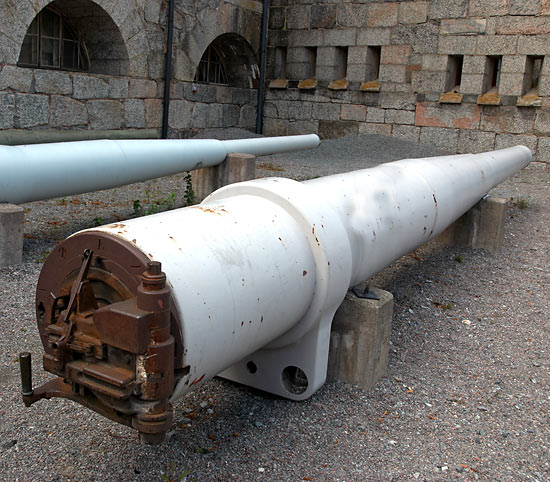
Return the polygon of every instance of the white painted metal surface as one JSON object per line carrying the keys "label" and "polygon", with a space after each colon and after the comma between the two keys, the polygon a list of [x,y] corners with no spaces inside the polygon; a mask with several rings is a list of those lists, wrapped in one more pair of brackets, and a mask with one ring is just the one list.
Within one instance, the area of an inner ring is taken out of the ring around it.
{"label": "white painted metal surface", "polygon": [[100,140],[17,146],[0,146],[0,202],[16,204],[106,189],[191,170],[196,168],[213,166],[222,163],[228,154],[236,152],[252,154],[258,156],[318,147],[319,136],[311,135],[222,141],[213,139],[167,140]]}
{"label": "white painted metal surface", "polygon": [[[325,382],[331,322],[334,314],[349,288],[367,279],[396,259],[437,235],[476,203],[493,187],[529,163],[532,155],[526,147],[519,147],[482,154],[398,161],[373,168],[299,183],[288,179],[271,178],[230,185],[215,192],[200,205],[88,230],[110,233],[138,247],[151,259],[161,261],[179,310],[184,343],[184,364],[190,366],[190,373],[178,383],[172,398],[179,397],[223,371],[222,376],[296,400],[307,398]],[[288,380],[289,367],[297,367],[307,376],[307,387]]]}

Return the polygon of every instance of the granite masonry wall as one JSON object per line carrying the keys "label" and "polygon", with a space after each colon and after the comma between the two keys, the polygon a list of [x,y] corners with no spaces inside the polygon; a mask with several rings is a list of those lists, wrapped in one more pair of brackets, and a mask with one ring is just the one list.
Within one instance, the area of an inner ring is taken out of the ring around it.
{"label": "granite masonry wall", "polygon": [[477,152],[524,143],[534,151],[539,161],[550,162],[550,0],[513,0],[349,1],[271,0],[269,25],[268,76],[270,82],[266,98],[265,133],[276,135],[316,132],[326,138],[352,133],[380,133],[431,144],[456,152]]}
{"label": "granite masonry wall", "polygon": [[[326,138],[352,133],[375,132],[429,143],[454,152],[476,152],[523,143],[533,150],[539,161],[550,161],[550,0],[419,0],[409,1],[377,0],[270,0],[266,101],[264,113],[264,135],[279,135],[315,132]],[[0,0],[0,139],[3,132],[47,131],[139,130],[160,132],[162,120],[167,12],[167,0],[42,0],[19,2]],[[214,127],[241,127],[254,130],[258,79],[258,56],[262,3],[252,0],[176,0],[175,27],[169,137],[187,137],[202,129]],[[25,35],[33,19],[45,6],[53,6],[71,21],[88,47],[92,61],[89,73],[21,67],[19,58]],[[233,73],[238,72],[230,86],[192,82],[206,47],[221,38],[229,53],[224,60]]]}
{"label": "granite masonry wall", "polygon": [[[68,0],[21,2],[0,0],[0,131],[27,130],[89,130],[160,129],[162,121],[167,12],[167,1],[155,0]],[[262,5],[258,2],[247,0],[233,0],[229,3],[217,0],[178,1],[176,3],[173,66],[174,74],[171,87],[171,104],[169,116],[170,137],[187,137],[199,130],[211,127],[240,127],[253,129],[255,121],[257,86],[257,70],[255,57],[258,50]],[[89,73],[24,67],[17,65],[25,35],[34,18],[45,6],[53,6],[71,21],[90,51],[91,67]],[[240,55],[240,66],[247,70],[237,84],[219,85],[192,82],[199,62],[208,45],[221,35],[228,37],[227,43]]]}

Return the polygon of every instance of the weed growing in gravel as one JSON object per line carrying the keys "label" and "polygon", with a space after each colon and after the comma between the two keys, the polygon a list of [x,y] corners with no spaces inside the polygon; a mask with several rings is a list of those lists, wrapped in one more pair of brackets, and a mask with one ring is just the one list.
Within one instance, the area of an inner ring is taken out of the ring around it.
{"label": "weed growing in gravel", "polygon": [[452,309],[454,307],[453,303],[450,302],[442,303],[435,301],[434,300],[433,304],[438,307],[444,311]]}
{"label": "weed growing in gravel", "polygon": [[454,258],[456,262],[461,263],[463,262],[463,257],[459,254],[455,255],[455,258]]}
{"label": "weed growing in gravel", "polygon": [[185,205],[190,206],[194,204],[195,202],[195,194],[192,185],[192,180],[191,173],[187,172],[184,179],[186,183],[186,186],[184,194]]}
{"label": "weed growing in gravel", "polygon": [[152,199],[151,196],[150,190],[146,190],[146,199],[143,203],[147,206],[143,206],[140,200],[134,200],[133,205],[134,215],[137,217],[146,215],[150,215],[162,211],[173,209],[175,206],[176,193],[172,192],[169,196],[161,198]]}
{"label": "weed growing in gravel", "polygon": [[142,209],[140,200],[139,199],[137,200],[133,200],[133,206],[134,216],[137,217],[141,216],[142,214]]}
{"label": "weed growing in gravel", "polygon": [[528,202],[527,200],[523,198],[519,198],[515,199],[512,197],[511,196],[510,200],[512,203],[520,209],[524,209],[528,207]]}
{"label": "weed growing in gravel", "polygon": [[50,251],[49,250],[45,250],[41,252],[38,259],[39,263],[44,263],[48,257],[50,253]]}
{"label": "weed growing in gravel", "polygon": [[[146,198],[143,202],[140,200],[133,200],[132,203],[134,213],[134,217],[139,217],[173,209],[176,207],[176,193],[174,192],[165,197],[151,198],[151,190],[145,190]],[[189,206],[195,203],[195,194],[192,185],[192,181],[190,172],[187,172],[184,178],[186,185],[184,193],[184,206]]]}
{"label": "weed growing in gravel", "polygon": [[187,470],[180,474],[177,474],[176,468],[175,466],[175,462],[172,461],[170,467],[170,468],[167,472],[162,474],[162,480],[166,482],[181,482],[186,480],[189,473],[189,471]]}
{"label": "weed growing in gravel", "polygon": [[103,224],[102,218],[101,217],[97,217],[93,219],[94,226],[99,226]]}

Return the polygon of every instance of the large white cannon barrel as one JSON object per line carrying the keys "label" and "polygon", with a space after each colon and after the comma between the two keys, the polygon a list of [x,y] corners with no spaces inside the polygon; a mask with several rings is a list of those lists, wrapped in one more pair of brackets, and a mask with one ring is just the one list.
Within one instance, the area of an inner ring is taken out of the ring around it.
{"label": "large white cannon barrel", "polygon": [[200,168],[214,166],[223,162],[227,154],[238,152],[260,156],[313,148],[319,145],[319,136],[310,135],[232,140],[198,139],[176,140],[99,140],[14,146],[0,145],[0,202],[16,204],[106,189]]}
{"label": "large white cannon barrel", "polygon": [[[239,183],[217,190],[200,205],[86,230],[72,236],[55,248],[43,267],[37,290],[38,323],[46,353],[44,367],[66,380],[26,395],[28,404],[47,395],[70,397],[120,422],[133,425],[150,441],[167,430],[171,421],[168,403],[218,375],[299,401],[310,396],[325,382],[332,317],[349,288],[369,278],[388,264],[437,235],[483,197],[490,189],[529,163],[532,153],[522,146],[482,154],[399,161],[364,170],[302,182],[273,178]],[[170,336],[165,322],[163,336],[153,340],[152,322],[138,321],[170,312]],[[169,386],[158,390],[160,406],[149,407],[149,390],[138,388],[149,380],[163,380]],[[170,295],[162,291],[160,269],[150,261],[161,261]],[[155,425],[143,415],[156,416]],[[153,359],[160,363],[152,367],[146,364]],[[88,354],[83,366],[81,351]]]}

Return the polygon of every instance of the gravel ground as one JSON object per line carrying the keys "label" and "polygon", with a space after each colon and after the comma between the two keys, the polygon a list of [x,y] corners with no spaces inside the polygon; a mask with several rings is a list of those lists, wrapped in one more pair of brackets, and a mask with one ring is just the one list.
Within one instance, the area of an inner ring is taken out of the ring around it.
{"label": "gravel ground", "polygon": [[[216,378],[175,404],[175,424],[165,443],[158,447],[140,445],[136,434],[66,400],[41,401],[26,410],[20,399],[17,354],[25,349],[33,352],[35,384],[48,380],[39,367],[41,347],[34,319],[34,290],[43,261],[57,241],[82,228],[132,217],[134,199],[147,208],[146,198],[160,202],[176,192],[175,205],[183,204],[182,174],[108,191],[26,204],[24,264],[0,270],[0,328],[5,342],[0,349],[0,479],[8,481],[176,480],[199,481],[303,481],[461,480],[550,481],[550,360],[549,356],[550,268],[550,168],[536,162],[498,187],[494,192],[510,199],[502,254],[494,256],[485,251],[443,246],[433,242],[402,258],[375,277],[374,284],[393,293],[395,302],[388,373],[369,393],[343,383],[328,383],[306,402],[291,402]],[[371,135],[325,141],[317,151],[259,159],[259,176],[278,175],[301,179],[367,167],[386,160],[439,154],[427,146]],[[207,136],[230,137],[242,135],[238,130]]]}

